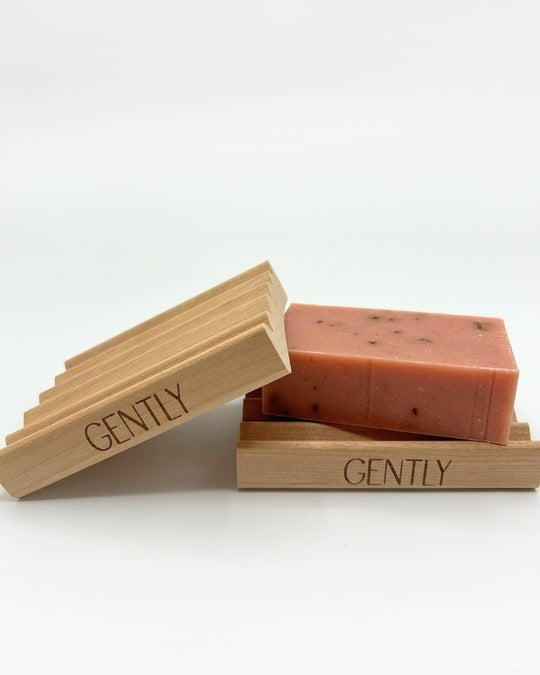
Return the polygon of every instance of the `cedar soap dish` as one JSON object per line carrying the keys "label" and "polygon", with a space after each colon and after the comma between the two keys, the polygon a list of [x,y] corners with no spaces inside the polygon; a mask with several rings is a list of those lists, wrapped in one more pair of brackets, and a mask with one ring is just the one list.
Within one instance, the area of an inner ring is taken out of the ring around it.
{"label": "cedar soap dish", "polygon": [[56,377],[55,386],[40,395],[40,404],[24,414],[24,427],[6,437],[7,446],[0,451],[0,482],[13,497],[21,497],[144,441],[243,394],[289,373],[290,369],[283,319],[286,295],[270,264],[265,262],[67,361],[65,371]]}

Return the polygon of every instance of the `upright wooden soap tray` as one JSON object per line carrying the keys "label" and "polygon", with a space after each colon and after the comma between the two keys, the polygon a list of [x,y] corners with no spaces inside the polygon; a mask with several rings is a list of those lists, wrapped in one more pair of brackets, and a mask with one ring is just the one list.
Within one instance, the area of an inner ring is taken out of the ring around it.
{"label": "upright wooden soap tray", "polygon": [[122,451],[199,415],[254,388],[284,375],[290,371],[283,321],[286,295],[270,264],[265,262],[67,361],[65,371],[56,377],[55,386],[40,395],[40,404],[24,414],[24,428],[6,437],[7,446],[0,451],[0,482],[12,496],[20,497]]}
{"label": "upright wooden soap tray", "polygon": [[372,429],[349,427],[263,416],[260,392],[254,391],[244,399],[243,417],[237,449],[237,476],[239,488],[298,488],[393,489],[501,488],[537,488],[540,484],[540,441],[530,441],[529,424],[513,421],[509,443],[505,446],[469,441],[452,440]]}

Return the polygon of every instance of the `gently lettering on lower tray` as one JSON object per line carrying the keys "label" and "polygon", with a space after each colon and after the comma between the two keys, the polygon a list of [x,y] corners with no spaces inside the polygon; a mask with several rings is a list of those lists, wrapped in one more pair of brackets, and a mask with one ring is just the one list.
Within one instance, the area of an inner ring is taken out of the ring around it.
{"label": "gently lettering on lower tray", "polygon": [[173,421],[188,413],[188,409],[181,398],[179,382],[173,387],[164,389],[137,401],[127,408],[114,411],[98,420],[90,423],[85,427],[84,433],[89,444],[98,451],[107,451],[115,444],[121,444],[140,434]]}
{"label": "gently lettering on lower tray", "polygon": [[446,472],[453,460],[416,458],[404,459],[391,459],[378,457],[376,458],[353,458],[347,461],[344,467],[344,479],[348,484],[356,486],[382,486],[395,487],[396,485],[406,487],[414,486],[435,487],[443,487]]}

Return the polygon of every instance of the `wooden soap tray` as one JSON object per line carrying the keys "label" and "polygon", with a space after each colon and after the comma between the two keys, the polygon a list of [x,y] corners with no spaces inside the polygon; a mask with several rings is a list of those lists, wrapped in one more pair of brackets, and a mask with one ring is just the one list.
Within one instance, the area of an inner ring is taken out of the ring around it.
{"label": "wooden soap tray", "polygon": [[243,416],[237,448],[237,476],[239,488],[311,488],[390,489],[505,488],[537,488],[540,484],[540,441],[530,441],[529,424],[513,421],[508,445],[504,446],[472,441],[445,439],[388,431],[285,419],[263,415],[260,390],[252,392],[244,399]]}
{"label": "wooden soap tray", "polygon": [[55,386],[41,394],[39,405],[24,414],[24,428],[6,437],[7,446],[0,451],[0,482],[12,496],[20,497],[122,451],[199,415],[256,387],[287,374],[290,370],[283,320],[286,295],[270,264],[265,262],[67,361],[65,371],[56,377]]}

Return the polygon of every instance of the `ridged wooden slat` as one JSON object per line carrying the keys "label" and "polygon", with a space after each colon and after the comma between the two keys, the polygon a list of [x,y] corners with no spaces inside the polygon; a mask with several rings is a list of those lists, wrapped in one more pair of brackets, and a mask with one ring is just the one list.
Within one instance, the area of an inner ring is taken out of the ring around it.
{"label": "ridged wooden slat", "polygon": [[272,313],[274,299],[269,295],[262,294],[248,302],[242,301],[219,312],[215,312],[213,320],[185,331],[180,329],[165,333],[162,339],[154,338],[149,342],[143,343],[137,351],[131,350],[124,357],[118,356],[86,371],[73,380],[68,386],[64,385],[57,396],[26,412],[24,417],[25,425],[30,425],[55,413],[60,414],[64,408],[93,395],[129,377],[137,377],[148,368],[159,367],[169,358],[181,358],[191,350],[196,349],[206,341],[211,340],[231,330],[231,326],[241,326],[257,317],[268,316],[268,323]]}
{"label": "ridged wooden slat", "polygon": [[383,430],[333,425],[263,416],[260,398],[254,393],[244,399],[243,419],[237,449],[237,476],[239,488],[292,488],[299,489],[322,488],[365,489],[532,488],[540,487],[540,442],[530,440],[529,424],[516,421],[512,424],[509,443],[505,446],[477,442],[438,438]]}
{"label": "ridged wooden slat", "polygon": [[[8,446],[0,451],[0,482],[13,497],[20,497],[124,450],[197,416],[210,409],[290,372],[283,320],[286,296],[270,264],[264,263],[245,273],[130,330],[69,361],[67,366],[74,370],[73,378],[64,379],[59,391],[26,414],[26,427],[8,436]],[[101,371],[100,363],[108,364]]]}
{"label": "ridged wooden slat", "polygon": [[55,392],[62,391],[62,386],[71,387],[77,379],[88,377],[93,371],[100,372],[122,359],[131,358],[140,354],[141,350],[150,349],[155,345],[173,338],[176,334],[196,331],[202,326],[210,324],[227,312],[262,296],[274,293],[281,295],[280,291],[273,282],[274,276],[267,270],[245,281],[238,287],[227,288],[227,290],[206,298],[202,305],[190,306],[187,310],[180,307],[176,312],[160,322],[113,345],[103,352],[94,357],[85,359],[81,364],[72,366],[55,377]]}
{"label": "ridged wooden slat", "polygon": [[281,286],[269,262],[265,261],[258,265],[215,286],[129,329],[69,359],[64,363],[67,370],[81,363],[86,362],[119,344],[124,343],[133,338],[137,339],[151,329],[161,325],[169,319],[181,313],[185,313],[193,308],[197,311],[208,301],[220,296],[227,291],[239,289],[243,283],[248,282],[260,275],[269,272],[273,275],[276,285]]}

